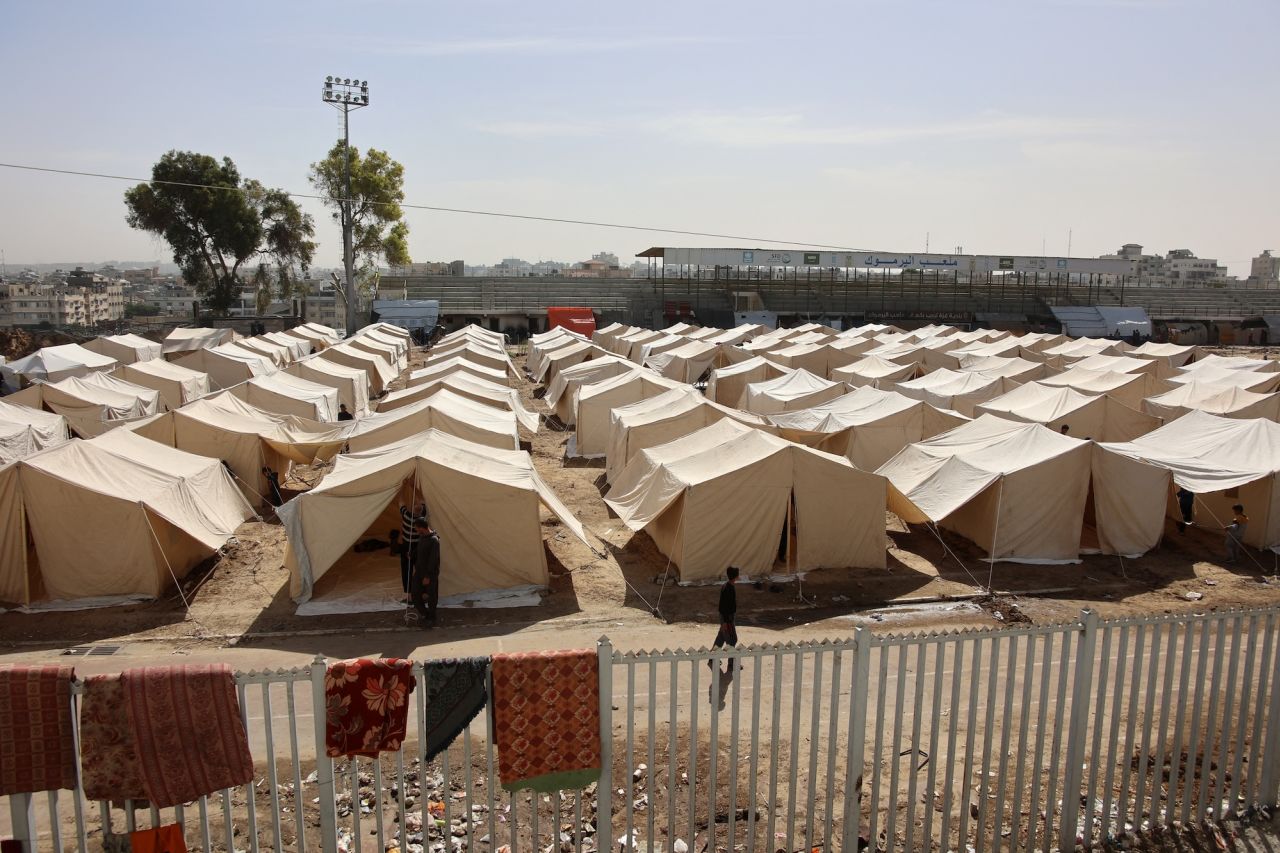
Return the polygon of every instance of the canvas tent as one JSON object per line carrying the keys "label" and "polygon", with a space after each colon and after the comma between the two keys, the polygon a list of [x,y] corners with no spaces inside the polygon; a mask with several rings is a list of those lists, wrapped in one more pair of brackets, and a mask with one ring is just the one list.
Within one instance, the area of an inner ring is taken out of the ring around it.
{"label": "canvas tent", "polygon": [[395,410],[427,398],[443,388],[481,403],[512,412],[520,425],[531,432],[537,432],[540,422],[539,415],[525,408],[517,392],[507,386],[494,383],[465,372],[460,372],[447,375],[428,384],[412,386],[389,394],[378,402],[378,412],[386,412]]}
{"label": "canvas tent", "polygon": [[766,419],[708,401],[703,395],[688,387],[679,387],[650,398],[616,408],[610,413],[606,473],[606,480],[611,483],[642,450],[671,442],[704,428],[724,418],[728,418],[752,427],[768,430]]}
{"label": "canvas tent", "polygon": [[86,343],[85,348],[114,359],[121,365],[161,358],[162,345],[133,334],[123,334],[98,337]]}
{"label": "canvas tent", "polygon": [[1017,357],[979,356],[966,354],[957,358],[957,371],[979,373],[989,376],[1005,376],[1021,382],[1040,380],[1052,374],[1045,363],[1032,361]]}
{"label": "canvas tent", "polygon": [[635,365],[628,361],[611,355],[604,356],[563,369],[550,382],[543,400],[566,427],[575,424],[577,394],[580,388],[624,374],[632,374],[636,369]]}
{"label": "canvas tent", "polygon": [[[1169,392],[1147,398],[1144,402],[1144,410],[1169,422],[1194,411],[1201,411],[1229,418],[1264,418],[1280,422],[1280,393],[1262,394],[1231,386],[1222,386],[1205,383],[1191,382],[1174,386]],[[1131,440],[1127,438],[1115,438],[1116,441]]]}
{"label": "canvas tent", "polygon": [[269,332],[260,336],[261,339],[289,349],[291,362],[302,359],[312,354],[314,346],[312,340],[288,335],[281,332]]}
{"label": "canvas tent", "polygon": [[255,377],[230,389],[231,393],[255,407],[280,414],[296,416],[324,423],[336,422],[339,402],[337,390],[328,385],[313,382],[282,371],[267,375]]}
{"label": "canvas tent", "polygon": [[1122,356],[1132,347],[1122,341],[1099,338],[1091,338],[1084,337],[1069,340],[1054,347],[1042,350],[1046,357],[1061,357],[1066,364],[1072,364],[1084,358],[1096,355]]}
{"label": "canvas tent", "polygon": [[1167,374],[1167,366],[1162,362],[1148,359],[1132,358],[1125,356],[1095,355],[1071,362],[1072,367],[1096,371],[1107,371],[1123,373],[1140,373],[1150,376],[1153,380],[1161,378]]}
{"label": "canvas tent", "polygon": [[111,421],[123,421],[153,415],[162,410],[159,392],[103,373],[95,373],[80,377],[72,377],[56,382],[35,385],[10,396],[7,400],[37,409],[43,408],[67,418],[72,428],[86,437],[97,435],[103,428],[98,425]]}
{"label": "canvas tent", "polygon": [[1148,396],[1157,383],[1149,375],[1140,373],[1122,373],[1111,371],[1096,371],[1077,367],[1073,367],[1061,373],[1051,375],[1037,381],[1044,385],[1052,387],[1067,387],[1086,394],[1097,395],[1106,394],[1127,406],[1137,409],[1142,408],[1142,401]]}
{"label": "canvas tent", "polygon": [[254,515],[219,462],[168,448],[122,429],[89,441],[73,440],[0,470],[0,495],[8,517],[0,532],[0,600],[26,605],[42,600],[93,600],[120,596],[155,597],[222,546],[240,523]]}
{"label": "canvas tent", "polygon": [[731,329],[721,330],[716,334],[703,339],[705,342],[723,346],[735,346],[751,340],[765,331],[765,327],[752,324],[744,324]]}
{"label": "canvas tent", "polygon": [[375,394],[381,393],[388,384],[397,378],[397,374],[384,358],[354,347],[346,343],[342,343],[327,348],[320,353],[319,357],[342,365],[361,369],[366,372],[370,393]]}
{"label": "canvas tent", "polygon": [[339,405],[345,405],[352,416],[360,416],[369,410],[369,379],[366,371],[322,358],[311,357],[292,364],[287,370],[290,374],[337,390]]}
{"label": "canvas tent", "polygon": [[122,380],[158,391],[165,408],[173,409],[209,393],[211,389],[208,375],[162,359],[154,359],[120,366],[113,374]]}
{"label": "canvas tent", "polygon": [[576,401],[576,432],[572,442],[571,455],[594,458],[606,455],[609,446],[611,413],[618,408],[660,395],[669,390],[688,387],[643,368],[633,367],[632,371],[580,388]]}
{"label": "canvas tent", "polygon": [[773,379],[746,385],[736,408],[757,414],[770,414],[808,408],[838,397],[848,390],[842,383],[829,381],[802,370],[796,370]]}
{"label": "canvas tent", "polygon": [[[61,415],[41,411],[26,406],[10,404],[0,400],[0,465],[11,463],[44,449],[70,441],[70,434],[67,419]],[[4,514],[0,510],[0,519]]]}
{"label": "canvas tent", "polygon": [[229,388],[258,375],[264,375],[275,371],[275,366],[268,357],[254,354],[231,345],[222,345],[211,349],[200,348],[174,359],[175,363],[190,370],[206,374],[214,391]]}
{"label": "canvas tent", "polygon": [[162,355],[168,359],[174,359],[182,355],[201,349],[211,349],[234,341],[236,336],[233,330],[228,328],[194,328],[180,327],[172,330],[166,337],[162,344]]}
{"label": "canvas tent", "polygon": [[472,442],[500,449],[519,449],[519,435],[515,414],[469,398],[442,387],[429,397],[389,411],[370,414],[348,424],[347,442],[350,452],[360,452],[394,443],[428,429],[436,429]]}
{"label": "canvas tent", "polygon": [[225,347],[235,348],[268,360],[277,369],[288,365],[293,360],[291,351],[288,347],[282,346],[260,338],[240,338]]}
{"label": "canvas tent", "polygon": [[851,387],[869,386],[884,390],[892,389],[897,383],[915,378],[919,373],[919,365],[913,362],[902,364],[876,356],[865,356],[852,364],[831,370],[831,379],[845,383]]}
{"label": "canvas tent", "polygon": [[114,358],[96,353],[74,343],[56,346],[43,347],[30,355],[7,363],[7,368],[27,381],[39,380],[47,382],[55,382],[72,377],[82,377],[94,372],[114,369],[118,363]]}
{"label": "canvas tent", "polygon": [[782,539],[786,537],[784,573],[802,572],[822,567],[885,567],[886,556],[884,479],[854,467],[847,460],[797,445],[726,418],[673,442],[646,449],[631,460],[610,489],[605,502],[631,530],[648,532],[661,552],[670,557],[684,583],[715,582],[731,564],[748,576],[759,577],[773,574]]}
{"label": "canvas tent", "polygon": [[706,389],[706,397],[723,405],[736,406],[748,384],[763,382],[784,375],[787,370],[760,356],[752,356],[745,360],[715,369],[710,374]]}
{"label": "canvas tent", "polygon": [[856,344],[846,347],[840,347],[830,344],[792,344],[784,348],[770,353],[767,358],[774,363],[792,369],[804,369],[817,376],[825,378],[830,376],[833,370],[850,364],[859,360],[861,352],[872,347]]}
{"label": "canvas tent", "polygon": [[335,335],[332,339],[322,333],[309,328],[309,324],[303,324],[284,331],[282,335],[300,340],[310,345],[313,354],[342,340]]}
{"label": "canvas tent", "polygon": [[666,337],[663,332],[646,329],[642,329],[624,336],[615,341],[616,345],[621,351],[616,353],[638,364],[642,363],[643,355],[643,347],[650,342]]}
{"label": "canvas tent", "polygon": [[589,360],[605,357],[609,355],[605,350],[584,341],[578,341],[549,353],[532,375],[535,380],[549,384],[553,381],[558,372],[565,369]]}
{"label": "canvas tent", "polygon": [[620,323],[615,322],[603,328],[597,329],[591,334],[591,341],[596,344],[608,350],[612,351],[610,344],[618,338],[635,330],[635,327]]}
{"label": "canvas tent", "polygon": [[1016,421],[1042,424],[1054,430],[1068,429],[1072,437],[1097,441],[1128,441],[1150,432],[1163,424],[1161,417],[1129,407],[1107,395],[1091,395],[1066,387],[1056,387],[1030,382],[975,407],[976,414],[989,414]]}
{"label": "canvas tent", "polygon": [[659,352],[649,354],[645,360],[644,365],[667,378],[687,384],[691,384],[699,380],[716,362],[720,347],[703,341],[693,340]]}
{"label": "canvas tent", "polygon": [[768,416],[767,421],[776,428],[781,437],[846,458],[862,470],[873,471],[909,444],[926,439],[965,423],[967,419],[952,412],[940,410],[922,401],[889,391],[882,391],[865,385],[850,393],[812,408]]}
{"label": "canvas tent", "polygon": [[369,335],[364,335],[349,339],[344,345],[353,349],[370,353],[385,361],[394,376],[398,376],[407,366],[407,356],[399,352],[396,346],[382,343],[373,336]]}
{"label": "canvas tent", "polygon": [[507,385],[511,385],[511,376],[504,370],[492,369],[460,357],[453,357],[431,363],[427,367],[412,371],[407,381],[407,387],[434,382],[447,375],[458,372],[465,372],[494,383]]}
{"label": "canvas tent", "polygon": [[1235,419],[1194,411],[1132,442],[1101,445],[1094,463],[1094,478],[1122,486],[1112,513],[1130,522],[1122,543],[1132,550],[1147,550],[1159,541],[1166,517],[1179,518],[1172,490],[1178,486],[1196,494],[1194,508],[1196,521],[1215,531],[1230,522],[1232,504],[1242,503],[1251,519],[1243,541],[1254,548],[1280,549],[1280,497],[1276,475],[1280,470],[1280,424],[1267,419]]}
{"label": "canvas tent", "polygon": [[344,454],[317,487],[293,499],[278,510],[289,540],[285,560],[290,572],[290,595],[297,603],[325,595],[327,573],[336,581],[340,572],[365,588],[383,578],[392,579],[390,607],[401,610],[397,563],[384,551],[373,555],[354,553],[352,546],[367,536],[379,536],[400,524],[396,498],[411,484],[425,497],[433,528],[441,533],[441,565],[458,569],[441,572],[441,603],[493,591],[524,587],[545,587],[549,579],[543,536],[542,510],[545,506],[574,538],[588,542],[580,523],[539,476],[528,453],[514,450],[496,451],[432,429],[398,443],[365,453]]}
{"label": "canvas tent", "polygon": [[967,417],[973,417],[975,406],[1015,389],[1020,383],[1007,377],[994,377],[976,373],[967,373],[940,369],[914,380],[897,383],[894,389],[900,393],[929,403],[937,408],[954,410]]}
{"label": "canvas tent", "polygon": [[1193,363],[1185,365],[1181,368],[1182,374],[1196,373],[1208,369],[1243,370],[1261,372],[1275,372],[1280,371],[1280,361],[1269,359],[1254,359],[1243,357],[1222,356],[1211,354],[1197,360]]}
{"label": "canvas tent", "polygon": [[1257,393],[1265,393],[1280,390],[1280,373],[1210,367],[1206,367],[1193,371],[1181,370],[1168,377],[1165,381],[1170,387],[1195,382],[1227,387],[1237,387]]}
{"label": "canvas tent", "polygon": [[1169,370],[1182,367],[1197,360],[1203,354],[1199,346],[1180,346],[1176,344],[1147,341],[1140,346],[1131,350],[1126,354],[1130,357],[1162,361]]}
{"label": "canvas tent", "polygon": [[552,353],[567,347],[588,342],[584,337],[563,327],[556,327],[552,331],[531,337],[529,351],[526,360],[526,371],[535,376],[539,374],[547,357]]}
{"label": "canvas tent", "polygon": [[1036,563],[1077,563],[1090,480],[1091,443],[1065,436],[1039,424],[1018,423],[985,413],[966,425],[907,447],[877,471],[889,480],[889,508],[906,523],[936,523],[973,541],[995,560]]}

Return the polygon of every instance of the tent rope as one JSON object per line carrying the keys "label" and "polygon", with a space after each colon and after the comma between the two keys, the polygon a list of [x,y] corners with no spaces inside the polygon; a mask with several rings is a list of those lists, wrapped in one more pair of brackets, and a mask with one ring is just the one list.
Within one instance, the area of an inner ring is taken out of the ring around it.
{"label": "tent rope", "polygon": [[1002,475],[1000,481],[1000,485],[997,498],[997,509],[991,550],[988,557],[989,569],[989,574],[987,588],[988,593],[993,593],[994,563],[996,560],[999,524],[1002,504],[1003,486],[1005,479]]}
{"label": "tent rope", "polygon": [[[670,571],[673,561],[673,554],[669,554],[668,562],[664,571],[663,578],[656,604],[652,608],[653,615],[658,615],[662,597],[666,587]],[[681,502],[681,511],[676,530],[673,539],[673,546],[672,551],[674,551],[674,544],[678,540],[683,521],[683,517],[685,513],[686,505],[684,501]]]}
{"label": "tent rope", "polygon": [[170,563],[151,522],[150,515],[145,504],[139,503],[155,542],[165,562],[168,571],[183,602],[184,606],[189,615],[190,609],[190,604],[182,589],[181,584],[172,568]]}
{"label": "tent rope", "polygon": [[975,576],[960,559],[949,547],[941,536],[934,522],[930,521],[925,521],[925,527],[933,533],[940,543],[943,548],[945,553],[951,556],[961,567],[971,579],[975,588],[979,590],[985,589]]}
{"label": "tent rope", "polygon": [[[1265,569],[1260,562],[1252,553],[1248,547],[1241,539],[1240,543],[1241,549],[1255,564],[1265,576]],[[1210,515],[1218,524],[1223,526],[1224,531],[1226,527],[1207,504],[1197,495],[1196,500]]]}

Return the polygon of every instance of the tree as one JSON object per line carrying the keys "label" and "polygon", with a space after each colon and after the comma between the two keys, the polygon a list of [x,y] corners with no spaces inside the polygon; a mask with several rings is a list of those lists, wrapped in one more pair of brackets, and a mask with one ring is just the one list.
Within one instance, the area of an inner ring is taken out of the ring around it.
{"label": "tree", "polygon": [[272,300],[271,275],[265,263],[259,263],[252,280],[254,288],[255,313],[259,316],[264,315],[270,306]]}
{"label": "tree", "polygon": [[278,265],[309,265],[315,250],[313,222],[283,190],[267,189],[257,181],[243,179],[229,157],[219,161],[208,155],[183,151],[169,151],[152,168],[152,181],[138,185],[125,192],[128,225],[164,238],[169,245],[187,283],[195,287],[215,314],[224,312],[235,302],[242,284],[240,270],[245,263],[260,256]]}
{"label": "tree", "polygon": [[392,266],[406,266],[411,262],[408,247],[408,226],[403,220],[403,165],[393,159],[384,151],[369,148],[362,157],[358,149],[345,147],[340,139],[323,160],[312,164],[309,178],[313,186],[327,198],[325,204],[332,209],[334,221],[341,225],[341,199],[347,198],[344,151],[350,160],[352,212],[353,252],[356,265],[362,268],[362,278],[368,279],[372,270],[382,263]]}

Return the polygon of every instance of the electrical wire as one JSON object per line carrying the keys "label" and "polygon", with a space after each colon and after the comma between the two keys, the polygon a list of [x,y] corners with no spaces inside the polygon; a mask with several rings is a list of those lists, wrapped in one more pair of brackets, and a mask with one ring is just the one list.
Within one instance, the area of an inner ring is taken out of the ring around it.
{"label": "electrical wire", "polygon": [[[397,206],[408,209],[455,214],[617,229],[622,230],[724,239],[762,244],[771,244],[797,246],[855,252],[863,251],[853,247],[729,234],[561,217],[525,214],[404,202],[374,202],[323,195],[284,191],[289,198],[316,200],[326,203],[349,203],[357,201],[378,206]],[[245,193],[244,187],[212,185],[189,182],[161,180],[94,172],[0,162],[0,167],[15,170],[202,189],[208,189]]]}

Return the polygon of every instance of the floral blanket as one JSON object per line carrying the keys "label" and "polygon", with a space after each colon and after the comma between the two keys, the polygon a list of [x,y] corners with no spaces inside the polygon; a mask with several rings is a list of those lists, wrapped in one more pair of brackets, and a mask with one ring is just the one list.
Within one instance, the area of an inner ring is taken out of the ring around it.
{"label": "floral blanket", "polygon": [[361,659],[335,662],[329,666],[325,680],[326,702],[326,754],[331,757],[365,756],[375,757],[382,752],[399,750],[406,734],[408,698],[417,684],[410,661],[401,659]]}

